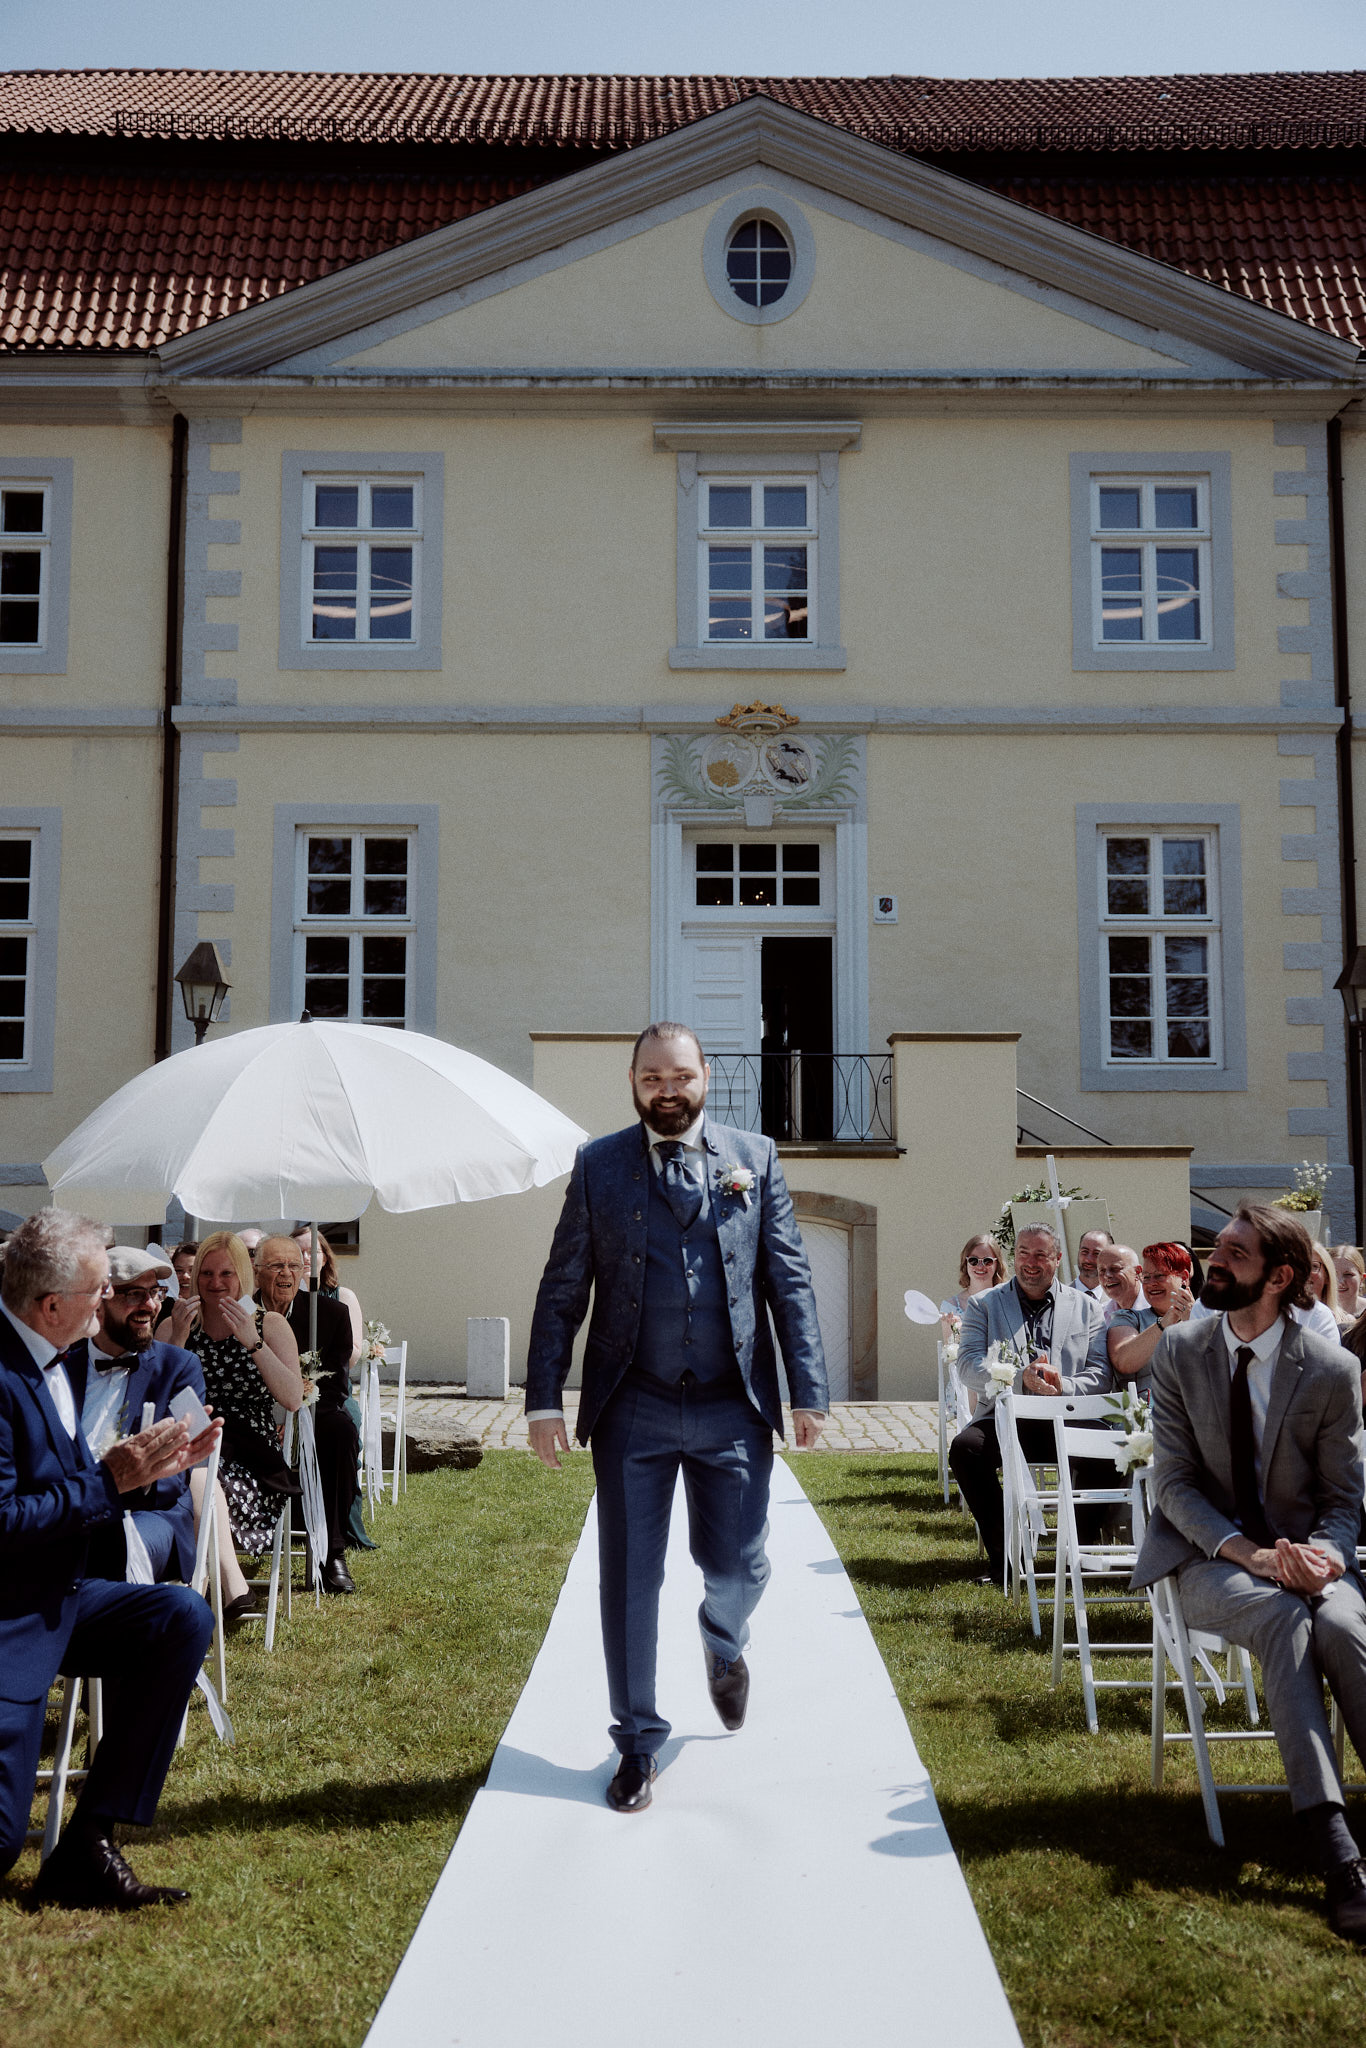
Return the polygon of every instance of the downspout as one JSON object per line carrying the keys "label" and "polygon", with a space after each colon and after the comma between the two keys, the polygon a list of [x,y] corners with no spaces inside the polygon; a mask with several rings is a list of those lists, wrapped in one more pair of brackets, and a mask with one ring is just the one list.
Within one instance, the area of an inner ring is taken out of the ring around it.
{"label": "downspout", "polygon": [[[1358,943],[1355,862],[1355,834],[1349,654],[1340,419],[1328,421],[1327,436],[1335,701],[1343,715],[1336,738],[1340,831],[1343,945],[1344,961],[1352,960]],[[1349,1142],[1353,1171],[1356,1242],[1361,1244],[1366,1223],[1366,1170],[1361,1141],[1363,1103],[1362,1048],[1359,1042],[1348,1054]]]}
{"label": "downspout", "polygon": [[179,741],[173,712],[179,703],[183,632],[183,556],[188,420],[177,412],[173,419],[165,621],[165,664],[162,721],[162,781],[154,1058],[158,1063],[170,1054],[173,981],[174,898]]}

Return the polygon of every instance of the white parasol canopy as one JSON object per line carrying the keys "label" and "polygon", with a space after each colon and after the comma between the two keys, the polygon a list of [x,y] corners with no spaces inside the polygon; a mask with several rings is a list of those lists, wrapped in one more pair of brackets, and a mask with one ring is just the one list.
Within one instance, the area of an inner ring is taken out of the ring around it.
{"label": "white parasol canopy", "polygon": [[566,1174],[586,1133],[536,1093],[489,1063],[444,1041],[407,1031],[351,1023],[303,1022],[249,1029],[179,1053],[141,1073],[105,1101],[43,1161],[55,1203],[107,1222],[160,1214],[173,1194],[195,1218],[224,1223],[261,1217],[358,1217],[374,1198],[387,1211],[401,1213],[528,1190]]}

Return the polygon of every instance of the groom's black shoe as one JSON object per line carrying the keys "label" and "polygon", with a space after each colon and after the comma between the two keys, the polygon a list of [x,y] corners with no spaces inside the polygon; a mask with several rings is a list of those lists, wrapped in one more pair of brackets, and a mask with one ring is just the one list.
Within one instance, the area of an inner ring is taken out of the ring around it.
{"label": "groom's black shoe", "polygon": [[607,1803],[616,1812],[638,1812],[649,1806],[652,1799],[651,1786],[657,1775],[656,1758],[646,1753],[624,1755],[606,1793]]}
{"label": "groom's black shoe", "polygon": [[105,1832],[74,1835],[68,1830],[43,1866],[28,1898],[33,1909],[51,1905],[73,1908],[99,1908],[128,1911],[155,1904],[178,1905],[187,1901],[190,1894],[182,1889],[147,1885],[138,1880]]}
{"label": "groom's black shoe", "polygon": [[746,1714],[750,1683],[748,1670],[742,1656],[730,1662],[704,1647],[709,1692],[721,1722],[728,1732],[737,1732],[743,1725]]}

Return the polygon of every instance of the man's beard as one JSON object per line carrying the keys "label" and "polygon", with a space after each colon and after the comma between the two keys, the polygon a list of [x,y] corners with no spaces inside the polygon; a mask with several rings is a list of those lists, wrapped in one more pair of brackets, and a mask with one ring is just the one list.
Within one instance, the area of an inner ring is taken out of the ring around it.
{"label": "man's beard", "polygon": [[134,1331],[127,1322],[119,1323],[107,1315],[103,1327],[103,1335],[123,1351],[138,1352],[149,1347],[154,1340],[155,1326],[155,1317],[153,1317],[145,1335]]}
{"label": "man's beard", "polygon": [[1200,1298],[1202,1304],[1217,1312],[1236,1311],[1253,1305],[1259,1301],[1263,1292],[1264,1278],[1259,1278],[1255,1283],[1247,1282],[1239,1283],[1229,1274],[1225,1279],[1218,1270],[1211,1268],[1207,1272]]}
{"label": "man's beard", "polygon": [[705,1103],[705,1092],[694,1102],[680,1095],[677,1107],[668,1109],[655,1105],[646,1105],[632,1082],[633,1102],[641,1119],[655,1132],[666,1138],[678,1137],[690,1127],[702,1110]]}

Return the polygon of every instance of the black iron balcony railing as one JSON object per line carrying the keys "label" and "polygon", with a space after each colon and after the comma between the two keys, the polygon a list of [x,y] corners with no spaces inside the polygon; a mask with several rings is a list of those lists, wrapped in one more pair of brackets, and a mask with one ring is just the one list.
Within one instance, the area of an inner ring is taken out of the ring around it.
{"label": "black iron balcony railing", "polygon": [[786,1142],[864,1144],[893,1143],[892,1104],[892,1058],[888,1054],[758,1053],[711,1055],[712,1074],[708,1107],[718,1120]]}

